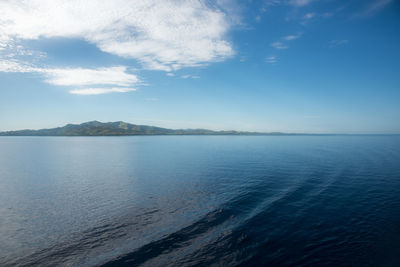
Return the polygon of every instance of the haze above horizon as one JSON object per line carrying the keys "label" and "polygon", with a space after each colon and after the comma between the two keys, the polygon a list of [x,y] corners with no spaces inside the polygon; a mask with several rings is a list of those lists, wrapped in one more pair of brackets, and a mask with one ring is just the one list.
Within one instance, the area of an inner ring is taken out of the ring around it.
{"label": "haze above horizon", "polygon": [[260,132],[312,133],[400,133],[400,3],[393,0],[342,1],[334,0],[276,0],[254,1],[215,0],[199,1],[130,1],[126,0],[110,1],[68,1],[55,0],[51,1],[0,1],[0,131],[50,128],[96,120],[103,121],[125,121],[130,123],[176,129],[195,128]]}

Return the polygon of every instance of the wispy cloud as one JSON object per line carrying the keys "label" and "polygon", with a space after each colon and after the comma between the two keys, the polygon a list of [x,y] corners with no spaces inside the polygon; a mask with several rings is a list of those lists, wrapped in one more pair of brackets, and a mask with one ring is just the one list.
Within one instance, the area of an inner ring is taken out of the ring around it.
{"label": "wispy cloud", "polygon": [[137,90],[135,88],[119,87],[113,87],[111,88],[95,88],[75,89],[71,90],[68,92],[72,94],[83,95],[95,95],[111,93],[116,93],[114,92],[123,93]]}
{"label": "wispy cloud", "polygon": [[0,63],[0,72],[29,73],[36,73],[42,75],[46,83],[58,86],[100,86],[118,86],[120,87],[102,88],[90,88],[76,89],[69,92],[79,94],[97,94],[115,92],[127,92],[135,90],[130,86],[139,84],[140,82],[139,78],[134,74],[127,72],[127,66],[120,66],[97,68],[93,69],[85,68],[60,68],[38,67],[15,60],[2,60]]}
{"label": "wispy cloud", "polygon": [[234,55],[234,51],[226,36],[231,24],[225,13],[218,8],[213,8],[204,1],[182,1],[164,0],[133,1],[127,0],[110,1],[94,0],[89,1],[69,0],[54,0],[50,1],[0,1],[0,42],[2,46],[12,39],[21,40],[35,40],[43,38],[65,37],[82,39],[97,46],[102,51],[123,57],[136,59],[147,69],[171,71],[186,67],[197,66],[226,59]]}
{"label": "wispy cloud", "polygon": [[289,3],[289,5],[297,6],[298,7],[305,6],[311,3],[314,0],[291,0],[287,3]]}
{"label": "wispy cloud", "polygon": [[348,40],[333,40],[329,42],[329,47],[332,48],[339,46],[342,46],[348,44]]}
{"label": "wispy cloud", "polygon": [[285,44],[281,42],[277,41],[278,42],[274,42],[270,44],[271,46],[272,47],[276,49],[280,49],[280,50],[289,48],[290,47]]}
{"label": "wispy cloud", "polygon": [[44,58],[47,56],[46,53],[41,52],[36,50],[27,49],[25,48],[21,45],[17,43],[12,39],[9,39],[1,41],[2,36],[0,32],[0,59],[3,58],[7,58],[9,59],[17,57],[28,57],[36,59],[40,58]]}
{"label": "wispy cloud", "polygon": [[286,0],[265,0],[262,2],[262,6],[260,8],[261,13],[264,13],[268,11],[274,7],[281,5]]}
{"label": "wispy cloud", "polygon": [[266,58],[265,61],[266,62],[272,64],[276,63],[277,61],[277,57],[275,56],[270,56]]}
{"label": "wispy cloud", "polygon": [[353,17],[354,18],[359,18],[372,16],[392,2],[394,1],[392,0],[377,0],[370,2],[364,9],[359,12],[354,14]]}
{"label": "wispy cloud", "polygon": [[277,41],[270,44],[270,46],[276,49],[282,50],[284,49],[288,49],[289,47],[286,43],[297,39],[301,37],[303,33],[301,32],[299,32],[299,33],[291,35],[288,35],[281,38],[282,41]]}
{"label": "wispy cloud", "polygon": [[311,13],[306,13],[303,17],[303,19],[308,20],[314,18],[316,15],[316,13],[310,12]]}
{"label": "wispy cloud", "polygon": [[200,76],[194,75],[190,75],[186,74],[188,75],[182,75],[181,78],[185,79],[189,79],[189,78],[193,79],[197,79],[201,77]]}
{"label": "wispy cloud", "polygon": [[265,7],[276,6],[282,4],[283,0],[264,0],[263,5]]}
{"label": "wispy cloud", "polygon": [[78,86],[97,85],[108,85],[129,86],[137,83],[140,81],[136,75],[127,73],[125,66],[118,66],[114,67],[91,69],[76,68],[58,69],[38,69],[38,72],[42,72],[48,77],[45,81],[51,84],[61,86],[73,86],[80,85]]}
{"label": "wispy cloud", "polygon": [[290,35],[283,37],[284,40],[289,41],[297,39],[302,36],[302,35],[301,31],[300,33],[298,33],[294,35]]}
{"label": "wispy cloud", "polygon": [[9,72],[22,73],[37,72],[38,68],[35,67],[31,64],[23,62],[18,61],[20,60],[12,59],[1,59],[0,62],[0,72]]}

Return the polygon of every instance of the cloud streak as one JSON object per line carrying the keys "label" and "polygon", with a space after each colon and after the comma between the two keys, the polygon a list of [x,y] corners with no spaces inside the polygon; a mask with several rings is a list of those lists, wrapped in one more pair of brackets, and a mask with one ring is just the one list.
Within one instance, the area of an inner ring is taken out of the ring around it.
{"label": "cloud streak", "polygon": [[95,95],[111,93],[116,93],[114,92],[123,93],[137,90],[134,88],[128,88],[114,87],[112,88],[95,88],[75,89],[71,90],[68,92],[72,94],[83,95]]}
{"label": "cloud streak", "polygon": [[285,44],[281,42],[277,41],[278,42],[274,42],[270,44],[273,48],[281,50],[289,48],[290,47]]}
{"label": "cloud streak", "polygon": [[363,10],[353,15],[353,18],[360,18],[372,16],[392,2],[394,1],[392,0],[376,0],[371,3]]}
{"label": "cloud streak", "polygon": [[333,40],[329,42],[329,47],[332,48],[339,46],[342,46],[348,44],[348,40]]}
{"label": "cloud streak", "polygon": [[312,12],[308,13],[303,16],[303,19],[308,20],[309,20],[315,17],[316,15],[316,13]]}
{"label": "cloud streak", "polygon": [[303,33],[301,32],[298,33],[293,35],[288,35],[281,38],[282,41],[277,41],[270,44],[270,46],[276,49],[282,50],[284,49],[288,49],[289,47],[286,43],[297,39],[301,37]]}
{"label": "cloud streak", "polygon": [[300,7],[305,6],[311,3],[314,0],[290,0],[288,3],[293,6]]}
{"label": "cloud streak", "polygon": [[302,33],[298,33],[294,35],[289,35],[282,38],[287,41],[291,41],[299,38],[302,36]]}
{"label": "cloud streak", "polygon": [[92,69],[76,68],[56,69],[39,69],[36,71],[42,73],[48,77],[45,81],[50,84],[61,86],[70,86],[105,85],[109,85],[128,86],[140,82],[137,76],[126,72],[126,66],[117,66],[115,67],[102,68]]}
{"label": "cloud streak", "polygon": [[[135,89],[130,87],[140,83],[140,79],[134,74],[128,73],[126,66],[120,66],[97,68],[92,69],[88,68],[45,68],[37,67],[15,60],[2,60],[0,63],[0,72],[29,73],[36,73],[41,75],[44,77],[44,81],[49,84],[59,86],[103,86],[102,88],[87,88],[70,90],[70,93],[77,94],[98,94],[116,92],[121,92],[119,93],[134,91]],[[103,87],[106,86],[115,86],[110,88]]]}
{"label": "cloud streak", "polygon": [[277,63],[278,60],[276,56],[270,56],[266,58],[265,61],[266,62],[272,64]]}
{"label": "cloud streak", "polygon": [[197,75],[192,75],[186,74],[188,75],[182,75],[181,78],[186,79],[190,79],[188,78],[194,79],[198,79],[201,77]]}

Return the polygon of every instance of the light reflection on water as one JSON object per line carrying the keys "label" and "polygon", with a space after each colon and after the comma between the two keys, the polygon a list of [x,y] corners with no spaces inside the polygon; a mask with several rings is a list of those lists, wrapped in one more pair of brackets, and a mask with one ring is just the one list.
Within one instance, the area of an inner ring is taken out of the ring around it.
{"label": "light reflection on water", "polygon": [[139,136],[131,137],[0,137],[0,265],[95,265],[99,264],[118,265],[144,264],[149,266],[175,264],[191,265],[216,263],[233,265],[272,264],[286,265],[299,264],[353,264],[396,263],[400,260],[395,245],[400,239],[400,166],[400,136]]}

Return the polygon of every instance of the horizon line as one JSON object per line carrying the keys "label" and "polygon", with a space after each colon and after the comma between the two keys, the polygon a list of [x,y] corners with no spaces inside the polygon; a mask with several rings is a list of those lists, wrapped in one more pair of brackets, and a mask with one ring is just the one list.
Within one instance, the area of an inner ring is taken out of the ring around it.
{"label": "horizon line", "polygon": [[[96,122],[104,124],[120,122],[139,126],[147,126],[154,127],[171,130],[204,130],[218,132],[235,132],[240,133],[243,135],[247,135],[251,134],[256,135],[400,135],[400,133],[367,133],[363,132],[357,133],[344,133],[346,132],[333,133],[325,132],[327,133],[304,132],[298,132],[276,131],[260,131],[238,130],[232,130],[234,129],[226,130],[213,130],[205,128],[168,128],[154,125],[144,124],[137,124],[129,122],[121,121],[122,120],[114,121],[110,121],[104,122],[96,120],[93,120],[80,123],[67,123],[62,126],[58,126],[49,128],[45,128],[33,129],[25,128],[17,130],[1,130],[0,133],[2,134],[10,132],[27,131],[33,131],[46,130],[64,127],[68,125],[81,125],[87,123]],[[99,136],[135,136],[133,135],[96,135]],[[182,134],[149,134],[152,135],[184,135]],[[75,135],[78,136],[86,136],[84,135]],[[67,137],[71,135],[63,135]],[[219,135],[224,135],[223,133]],[[28,134],[24,136],[29,136]]]}

